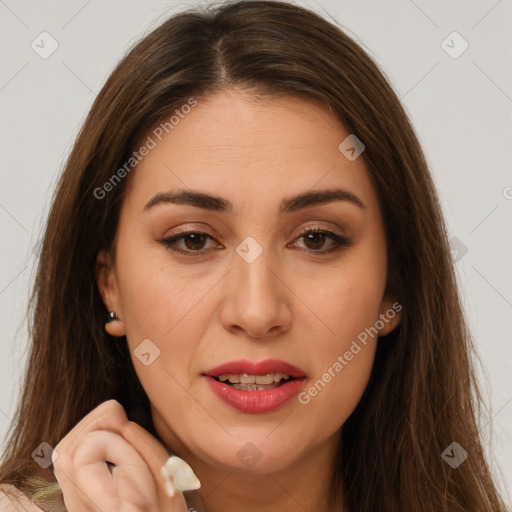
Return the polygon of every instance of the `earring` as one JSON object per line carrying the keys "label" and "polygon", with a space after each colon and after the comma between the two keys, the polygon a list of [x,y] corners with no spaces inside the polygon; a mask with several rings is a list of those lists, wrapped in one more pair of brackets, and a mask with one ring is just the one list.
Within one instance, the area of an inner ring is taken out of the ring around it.
{"label": "earring", "polygon": [[107,314],[105,328],[106,332],[110,335],[116,337],[121,337],[125,336],[124,327],[120,317],[113,311],[112,311]]}
{"label": "earring", "polygon": [[120,320],[120,318],[114,311],[110,311],[112,312],[108,313],[107,319],[107,323],[114,321],[116,321]]}

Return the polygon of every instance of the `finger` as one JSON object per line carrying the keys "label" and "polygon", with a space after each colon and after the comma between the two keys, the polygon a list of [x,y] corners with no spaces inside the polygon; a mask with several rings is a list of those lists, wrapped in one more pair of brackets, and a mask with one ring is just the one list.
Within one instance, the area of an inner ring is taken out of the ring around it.
{"label": "finger", "polygon": [[[158,510],[158,499],[155,483],[147,465],[135,449],[122,436],[106,431],[94,431],[85,436],[76,450],[73,457],[64,456],[59,458],[54,471],[64,494],[66,509],[78,512],[93,510],[121,510],[120,503],[142,510]],[[106,461],[110,461],[114,466],[112,473],[108,469]]]}
{"label": "finger", "polygon": [[[144,510],[149,506],[156,508],[158,504],[157,498],[156,485],[146,463],[133,446],[119,435],[104,431],[95,431],[87,435],[83,442],[75,452],[74,465],[77,469],[76,483],[80,490],[85,489],[88,497],[101,497],[101,506],[105,510],[117,510],[120,498],[137,507]],[[111,474],[105,461],[109,461],[115,466]]]}
{"label": "finger", "polygon": [[[128,420],[124,409],[118,401],[114,400],[108,400],[98,406],[81,420],[57,445],[52,456],[54,474],[62,489],[64,496],[72,499],[77,500],[76,480],[75,469],[73,465],[74,454],[84,436],[93,431],[98,430],[117,432],[120,438],[122,438],[120,432],[123,426]],[[81,507],[72,510],[78,512],[84,510],[90,510],[89,507],[85,508]]]}
{"label": "finger", "polygon": [[165,481],[161,473],[161,469],[167,461],[170,455],[168,450],[155,438],[141,426],[134,422],[128,421],[123,428],[122,433],[123,437],[137,450],[146,463],[157,486],[157,491],[160,505],[163,510],[188,511],[186,501],[182,492],[177,490],[172,497],[168,495],[166,488]]}
{"label": "finger", "polygon": [[146,462],[156,481],[163,481],[159,470],[165,463],[170,455],[167,449],[147,431],[134,422],[128,420],[125,410],[116,400],[109,400],[101,404],[79,422],[63,441],[62,446],[65,442],[67,452],[72,456],[80,440],[89,432],[100,430],[108,431],[119,434],[125,438],[137,451]]}
{"label": "finger", "polygon": [[[99,470],[98,470],[103,480],[108,482],[116,476],[115,470],[121,467],[139,467],[144,468],[146,473],[151,476],[149,469],[140,455],[134,447],[121,436],[105,431],[96,431],[88,434],[75,451],[73,461],[74,467],[79,468],[94,467],[97,463]],[[107,465],[107,461],[115,466],[111,473]],[[108,488],[104,490],[108,493]]]}
{"label": "finger", "polygon": [[[137,424],[128,420],[125,410],[120,403],[113,399],[104,402],[98,406],[80,421],[55,448],[58,457],[61,450],[66,458],[72,458],[81,438],[88,433],[97,430],[109,431],[122,435],[138,452],[146,462],[157,488],[157,494],[160,503],[169,503],[166,508],[178,510],[187,510],[185,500],[181,492],[177,492],[174,497],[168,496],[160,469],[165,463],[169,456],[167,449],[162,445],[150,434]],[[145,440],[142,444],[138,440],[138,436]],[[57,471],[55,471],[58,480]]]}
{"label": "finger", "polygon": [[125,411],[122,405],[116,400],[112,399],[104,402],[99,405],[84,417],[70,430],[66,436],[66,440],[72,442],[86,432],[98,429],[95,425],[105,425],[105,420],[108,420],[108,425],[117,426],[118,431],[128,419]]}
{"label": "finger", "polygon": [[128,420],[125,410],[120,403],[113,399],[104,402],[95,408],[80,421],[56,446],[52,455],[52,461],[58,458],[61,454],[67,458],[72,460],[76,448],[87,434],[94,431],[109,431],[121,435],[121,430]]}
{"label": "finger", "polygon": [[121,428],[128,420],[125,410],[120,403],[112,399],[102,403],[81,419],[54,448],[56,454],[52,454],[52,459],[58,457],[61,450],[71,455],[82,436],[94,430],[108,430],[120,432]]}

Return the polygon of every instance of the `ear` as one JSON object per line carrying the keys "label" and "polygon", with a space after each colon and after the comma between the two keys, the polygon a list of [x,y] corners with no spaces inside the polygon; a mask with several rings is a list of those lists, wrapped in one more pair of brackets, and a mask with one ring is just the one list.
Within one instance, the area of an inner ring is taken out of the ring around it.
{"label": "ear", "polygon": [[120,337],[124,336],[125,332],[123,322],[123,312],[121,311],[117,281],[114,263],[110,251],[101,250],[96,258],[95,271],[96,280],[100,294],[107,310],[116,312],[120,319],[105,324],[105,329],[111,336]]}
{"label": "ear", "polygon": [[388,291],[387,290],[380,305],[379,318],[376,323],[379,327],[379,336],[384,336],[392,332],[400,323],[402,319],[403,307],[394,294]]}

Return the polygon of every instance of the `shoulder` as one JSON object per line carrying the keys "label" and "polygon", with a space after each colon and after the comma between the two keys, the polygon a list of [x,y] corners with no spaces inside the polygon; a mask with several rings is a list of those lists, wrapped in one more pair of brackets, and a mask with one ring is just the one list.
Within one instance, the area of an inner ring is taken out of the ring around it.
{"label": "shoulder", "polygon": [[17,488],[10,484],[0,484],[0,512],[45,512],[33,503],[32,503],[30,499]]}

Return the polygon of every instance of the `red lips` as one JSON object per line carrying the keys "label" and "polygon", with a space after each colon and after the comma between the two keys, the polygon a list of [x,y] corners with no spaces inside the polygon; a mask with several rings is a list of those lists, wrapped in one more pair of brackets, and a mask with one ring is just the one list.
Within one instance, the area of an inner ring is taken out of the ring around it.
{"label": "red lips", "polygon": [[295,378],[301,378],[306,376],[304,372],[299,368],[291,364],[281,360],[273,359],[269,359],[259,362],[255,362],[247,360],[241,360],[231,361],[206,371],[204,374],[213,377],[217,377],[224,374],[236,374],[259,375],[265,375],[271,373],[285,373]]}

